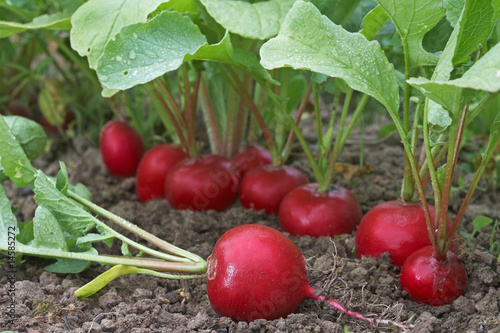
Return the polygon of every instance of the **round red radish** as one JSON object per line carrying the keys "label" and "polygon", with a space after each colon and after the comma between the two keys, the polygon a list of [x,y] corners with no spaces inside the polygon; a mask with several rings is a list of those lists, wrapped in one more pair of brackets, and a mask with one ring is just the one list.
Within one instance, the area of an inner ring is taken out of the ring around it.
{"label": "round red radish", "polygon": [[272,164],[272,157],[270,152],[266,149],[260,146],[251,146],[236,154],[232,159],[240,173],[240,177],[242,177],[250,170],[257,167]]}
{"label": "round red radish", "polygon": [[[400,201],[390,201],[377,205],[365,214],[360,223],[356,235],[356,251],[358,258],[365,257],[379,257],[385,252],[389,252],[391,258],[394,265],[401,266],[409,255],[423,247],[431,245],[430,241],[423,209],[420,203],[404,203]],[[431,218],[434,223],[435,217],[435,210],[433,206],[429,206]],[[459,244],[455,241],[451,248],[457,248]],[[448,217],[448,226],[451,227],[451,221]]]}
{"label": "round red radish", "polygon": [[254,224],[249,224],[236,227],[228,231],[217,241],[212,254],[207,260],[207,292],[210,303],[215,312],[221,316],[226,316],[238,321],[250,322],[257,319],[271,320],[284,317],[297,310],[304,299],[309,298],[325,302],[336,309],[350,316],[370,323],[374,325],[385,324],[395,325],[403,329],[409,329],[409,326],[383,319],[368,318],[359,313],[347,309],[331,298],[327,298],[316,294],[314,288],[309,285],[304,257],[296,245],[282,233],[270,227]]}
{"label": "round red radish", "polygon": [[310,293],[304,259],[302,254],[295,244],[287,237],[277,230],[266,226],[253,224],[239,226],[228,231],[220,238],[214,248],[212,255],[208,258],[207,277],[207,292],[210,303],[215,312],[221,316],[228,316],[234,320],[251,322],[256,319],[272,320],[277,318],[284,317],[297,310],[301,303]]}
{"label": "round red radish", "polygon": [[204,156],[187,158],[177,164],[168,174],[165,180],[165,195],[172,208],[179,209],[206,210],[212,209],[218,211],[222,211],[232,205],[237,198],[239,179],[238,174],[232,162],[224,157],[216,155],[208,155]]}
{"label": "round red radish", "polygon": [[317,184],[306,184],[295,189],[288,194],[284,199],[281,204],[279,212],[279,220],[281,228],[294,236],[306,236],[318,237],[327,236],[331,237],[343,234],[350,233],[355,230],[361,219],[362,215],[361,208],[357,199],[349,190],[341,187],[332,187],[328,192],[324,193],[317,190]]}
{"label": "round red radish", "polygon": [[292,167],[286,166],[279,168],[268,165],[250,170],[243,178],[240,189],[240,199],[243,207],[258,210],[265,210],[265,214],[278,214],[280,205],[284,197],[291,191],[299,186],[306,184],[308,181],[305,175],[300,171]]}
{"label": "round red radish", "polygon": [[168,173],[172,168],[176,164],[188,156],[181,148],[167,144],[161,144],[152,148],[146,152],[139,163],[136,175],[136,191],[140,201],[145,202],[149,200],[165,197],[165,180]]}
{"label": "round red radish", "polygon": [[110,121],[105,126],[101,132],[100,137],[100,150],[103,161],[108,171],[113,175],[117,177],[129,177],[134,176],[144,151],[143,143],[141,138],[134,128],[127,124],[121,121]]}
{"label": "round red radish", "polygon": [[431,245],[418,250],[408,257],[401,269],[400,282],[403,289],[407,291],[411,298],[415,301],[424,303],[429,305],[438,306],[451,303],[465,292],[467,281],[467,273],[462,263],[453,252],[448,251],[446,261],[438,261],[434,255],[434,249]]}

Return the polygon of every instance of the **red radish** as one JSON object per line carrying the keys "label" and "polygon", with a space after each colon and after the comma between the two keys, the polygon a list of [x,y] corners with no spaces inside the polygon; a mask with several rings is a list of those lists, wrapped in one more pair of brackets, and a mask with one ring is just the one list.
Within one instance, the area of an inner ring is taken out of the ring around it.
{"label": "red radish", "polygon": [[375,324],[383,323],[396,325],[403,328],[408,328],[401,324],[386,320],[367,318],[360,314],[346,309],[332,298],[326,299],[316,294],[314,288],[309,285],[306,270],[304,257],[298,248],[290,239],[280,232],[270,227],[254,224],[249,224],[236,227],[226,232],[217,242],[212,253],[207,262],[207,292],[210,303],[215,312],[221,316],[226,316],[238,321],[244,321],[248,322],[258,319],[271,320],[286,316],[297,310],[301,303],[307,298],[325,301],[338,310],[356,318]]}
{"label": "red radish", "polygon": [[165,180],[168,173],[172,168],[176,164],[188,156],[181,148],[167,144],[161,144],[152,148],[146,152],[139,163],[136,175],[136,191],[140,201],[145,202],[149,200],[165,197]]}
{"label": "red radish", "polygon": [[235,155],[232,159],[235,163],[240,173],[240,177],[242,177],[250,170],[257,167],[266,165],[270,165],[272,162],[272,157],[270,152],[266,149],[260,146],[250,146],[242,151]]}
{"label": "red radish", "polygon": [[[430,241],[423,209],[420,203],[404,203],[400,201],[390,201],[377,205],[365,214],[360,223],[356,235],[356,251],[358,258],[364,257],[378,257],[388,251],[394,265],[401,266],[409,255],[423,247],[431,245]],[[431,218],[434,224],[435,216],[435,207],[429,206]],[[448,226],[451,226],[451,221],[448,217]],[[454,247],[459,247],[456,241]]]}
{"label": "red radish", "polygon": [[165,181],[165,195],[172,208],[179,209],[206,210],[212,209],[218,211],[222,211],[234,203],[237,197],[239,181],[238,174],[232,162],[224,157],[217,155],[207,155],[205,156],[188,158],[178,163],[168,174]]}
{"label": "red radish", "polygon": [[452,251],[448,251],[447,256],[447,260],[442,262],[437,260],[434,256],[435,251],[431,245],[418,250],[408,257],[401,269],[400,281],[402,288],[408,292],[411,298],[415,301],[435,306],[449,304],[463,294],[466,288],[467,278],[467,273],[462,263]]}
{"label": "red radish", "polygon": [[331,187],[329,191],[324,193],[317,190],[318,184],[306,184],[295,189],[288,194],[281,203],[279,214],[279,220],[281,228],[294,236],[306,236],[318,237],[327,236],[331,237],[343,234],[350,233],[355,230],[361,219],[362,215],[361,208],[357,199],[349,190],[341,187]]}
{"label": "red radish", "polygon": [[117,177],[129,177],[134,176],[144,151],[142,139],[133,127],[121,121],[110,121],[105,126],[101,132],[100,137],[100,150],[103,161],[106,167],[111,174]]}
{"label": "red radish", "polygon": [[306,184],[308,180],[302,172],[292,167],[286,166],[280,168],[267,165],[250,170],[243,178],[240,189],[240,199],[243,207],[258,210],[265,210],[265,214],[278,214],[280,205],[284,197],[291,191],[299,186]]}

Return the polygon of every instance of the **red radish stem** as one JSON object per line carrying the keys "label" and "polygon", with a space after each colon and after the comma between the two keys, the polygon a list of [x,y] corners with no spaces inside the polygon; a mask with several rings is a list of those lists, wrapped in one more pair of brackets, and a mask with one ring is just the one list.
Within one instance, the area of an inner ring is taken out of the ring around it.
{"label": "red radish stem", "polygon": [[317,300],[325,302],[339,311],[345,314],[363,321],[369,322],[370,324],[375,325],[383,324],[388,325],[392,325],[398,327],[402,329],[409,329],[413,327],[413,325],[407,325],[397,322],[391,320],[374,318],[370,318],[366,317],[360,313],[349,310],[333,299],[331,298],[326,298],[320,295],[316,295],[314,288],[308,287],[310,293],[308,297]]}

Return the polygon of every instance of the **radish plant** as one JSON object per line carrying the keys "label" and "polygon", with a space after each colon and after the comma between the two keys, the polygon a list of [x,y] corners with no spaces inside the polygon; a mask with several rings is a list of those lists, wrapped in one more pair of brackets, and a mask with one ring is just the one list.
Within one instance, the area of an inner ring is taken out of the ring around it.
{"label": "radish plant", "polygon": [[[28,255],[58,259],[55,263],[45,268],[49,271],[59,273],[78,273],[86,269],[92,261],[112,265],[112,268],[75,293],[79,297],[86,297],[98,291],[114,278],[124,274],[139,273],[169,278],[184,279],[201,277],[206,269],[206,262],[201,258],[164,241],[116,215],[92,203],[87,189],[82,185],[73,186],[69,184],[65,165],[61,161],[61,169],[56,178],[49,177],[32,166],[25,152],[35,150],[39,140],[36,136],[37,131],[32,131],[29,126],[24,126],[23,138],[33,137],[28,149],[20,144],[13,135],[4,117],[0,116],[0,159],[3,172],[17,186],[31,186],[35,195],[34,199],[38,205],[33,221],[25,223],[22,230],[17,222],[4,189],[0,185],[0,205],[1,209],[0,230],[1,237],[0,250],[20,260],[22,255]],[[156,246],[159,250],[148,247],[119,233],[97,218],[94,213],[106,218]],[[121,241],[122,256],[114,256],[98,254],[92,243],[102,241],[110,247],[114,238]],[[15,246],[8,247],[8,240],[14,238]],[[143,253],[148,254],[149,258],[140,257]],[[91,228],[98,232],[90,232]]]}
{"label": "radish plant", "polygon": [[[463,130],[499,92],[500,84],[500,45],[496,39],[488,42],[488,38],[499,16],[498,3],[488,1],[480,2],[466,1],[458,5],[450,2],[443,4],[439,1],[393,1],[379,0],[376,8],[365,17],[364,23],[373,36],[389,18],[393,22],[401,38],[404,54],[402,73],[394,68],[376,41],[370,41],[362,34],[349,32],[334,24],[309,3],[297,1],[288,13],[277,37],[264,44],[261,50],[261,62],[267,69],[288,66],[305,69],[342,79],[352,88],[373,97],[385,106],[389,113],[403,144],[405,161],[405,176],[401,200],[411,201],[415,194],[420,200],[425,218],[426,237],[434,251],[415,252],[422,256],[428,256],[426,270],[439,266],[444,268],[429,272],[429,282],[418,286],[412,283],[402,283],[416,300],[432,304],[444,304],[452,301],[465,290],[462,269],[450,270],[451,265],[457,266],[449,251],[456,237],[457,229],[481,175],[500,138],[500,115],[492,122],[488,144],[482,156],[481,163],[456,217],[450,225],[448,221],[448,203]],[[440,55],[431,54],[422,47],[422,38],[445,16],[454,29]],[[435,211],[433,220],[424,190],[426,173],[432,184]],[[417,100],[413,126],[410,121],[410,102],[412,98]],[[417,288],[426,289],[432,296],[422,298],[417,296]],[[406,282],[420,272],[403,267],[403,272],[410,275]],[[400,90],[402,90],[403,118],[399,117]],[[423,142],[423,150],[421,154],[417,151],[421,131]],[[457,289],[453,293],[443,292],[448,285],[454,285]],[[441,162],[445,157],[445,162],[441,167]],[[369,235],[361,239],[367,240]]]}

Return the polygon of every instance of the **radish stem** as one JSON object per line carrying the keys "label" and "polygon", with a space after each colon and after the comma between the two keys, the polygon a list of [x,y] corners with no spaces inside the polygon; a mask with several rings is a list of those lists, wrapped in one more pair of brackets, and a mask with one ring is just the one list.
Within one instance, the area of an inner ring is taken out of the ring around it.
{"label": "radish stem", "polygon": [[309,298],[325,302],[339,311],[347,315],[355,318],[369,323],[375,326],[381,324],[390,325],[395,326],[402,329],[409,329],[413,327],[413,325],[407,325],[397,322],[391,320],[385,319],[370,318],[366,317],[360,313],[352,311],[347,309],[338,302],[331,298],[326,298],[320,295],[316,294],[315,289],[308,285],[307,291]]}
{"label": "radish stem", "polygon": [[200,83],[201,102],[203,106],[202,110],[206,120],[206,125],[210,144],[212,149],[216,154],[220,155],[224,154],[223,153],[222,141],[221,136],[212,104],[209,96],[205,81],[202,76]]}

